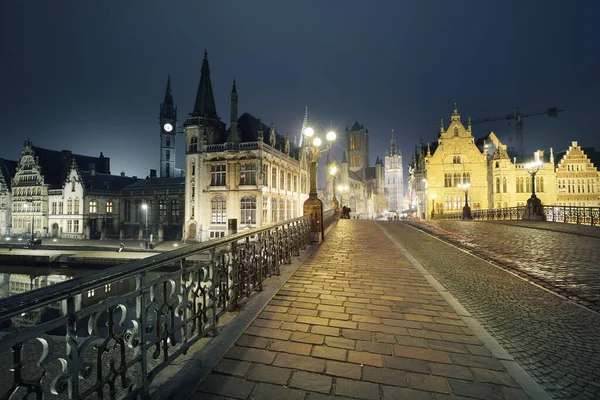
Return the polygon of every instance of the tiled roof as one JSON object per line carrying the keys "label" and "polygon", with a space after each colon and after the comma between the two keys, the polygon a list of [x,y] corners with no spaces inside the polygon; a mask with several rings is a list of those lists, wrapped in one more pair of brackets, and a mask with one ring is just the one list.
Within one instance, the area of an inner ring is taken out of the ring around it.
{"label": "tiled roof", "polygon": [[118,175],[112,175],[99,173],[91,174],[88,170],[83,172],[80,172],[83,182],[84,187],[89,190],[119,190],[127,186],[143,180],[141,179],[129,177],[125,177]]}
{"label": "tiled roof", "polygon": [[136,182],[131,183],[122,188],[126,190],[147,189],[162,189],[160,190],[169,189],[185,189],[185,178],[169,178],[161,177],[163,178],[156,177],[158,178],[137,179]]}
{"label": "tiled roof", "polygon": [[80,171],[89,171],[92,164],[97,173],[110,174],[109,163],[109,159],[104,157],[96,157],[74,154],[69,151],[58,151],[32,146],[33,150],[41,168],[41,172],[44,177],[45,183],[50,185],[50,188],[61,188],[71,168],[72,160],[75,160]]}

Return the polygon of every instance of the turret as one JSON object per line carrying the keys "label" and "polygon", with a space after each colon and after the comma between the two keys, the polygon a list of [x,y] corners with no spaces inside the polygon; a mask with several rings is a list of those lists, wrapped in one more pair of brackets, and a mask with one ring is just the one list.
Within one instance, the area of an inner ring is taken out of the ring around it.
{"label": "turret", "polygon": [[238,119],[238,96],[236,86],[236,81],[234,80],[230,96],[231,100],[231,108],[230,117],[231,115],[230,124],[230,132],[227,142],[239,142],[240,140],[237,129]]}

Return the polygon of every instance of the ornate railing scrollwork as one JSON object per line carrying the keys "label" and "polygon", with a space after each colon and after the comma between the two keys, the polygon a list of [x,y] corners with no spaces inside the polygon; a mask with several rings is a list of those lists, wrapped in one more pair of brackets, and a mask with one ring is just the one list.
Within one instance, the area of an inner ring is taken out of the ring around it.
{"label": "ornate railing scrollwork", "polygon": [[[217,334],[217,321],[226,312],[239,306],[243,299],[262,289],[264,279],[280,273],[281,264],[290,263],[309,242],[310,227],[308,217],[301,217],[289,221],[182,248],[108,269],[91,276],[77,278],[6,298],[0,300],[0,360],[4,360],[5,373],[0,374],[0,400],[31,397],[50,399],[127,398],[148,397],[152,380],[158,373],[202,338]],[[59,314],[32,326],[17,325],[16,321],[25,321],[50,304],[61,310]],[[100,301],[95,298],[99,291],[106,294]],[[118,295],[114,287],[121,287]]]}
{"label": "ornate railing scrollwork", "polygon": [[[588,225],[595,226],[599,224],[600,220],[600,207],[563,206],[545,205],[543,209],[546,221]],[[519,206],[506,208],[475,210],[472,210],[472,218],[475,220],[522,220],[527,211],[527,206]],[[459,220],[462,219],[462,212],[457,212],[451,213],[445,212],[440,214],[436,214],[435,219]]]}

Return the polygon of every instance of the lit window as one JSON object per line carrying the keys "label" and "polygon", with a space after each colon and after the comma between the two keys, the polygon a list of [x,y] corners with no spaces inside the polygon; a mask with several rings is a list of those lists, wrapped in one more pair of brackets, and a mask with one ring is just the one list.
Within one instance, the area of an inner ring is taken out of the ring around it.
{"label": "lit window", "polygon": [[93,200],[89,202],[89,213],[92,214],[96,214],[98,211],[98,205],[97,201]]}
{"label": "lit window", "polygon": [[216,224],[226,224],[226,199],[222,196],[216,196],[211,200],[211,204],[212,214],[211,223]]}
{"label": "lit window", "polygon": [[108,201],[106,204],[106,212],[109,213],[113,213],[114,211],[114,205],[113,201]]}
{"label": "lit window", "polygon": [[241,200],[241,219],[242,223],[251,224],[256,224],[256,196],[244,196]]}
{"label": "lit window", "polygon": [[215,165],[211,165],[211,186],[225,186],[226,184],[226,165],[224,164],[219,164]]}
{"label": "lit window", "polygon": [[256,165],[255,161],[250,163],[242,163],[240,169],[240,185],[256,185]]}

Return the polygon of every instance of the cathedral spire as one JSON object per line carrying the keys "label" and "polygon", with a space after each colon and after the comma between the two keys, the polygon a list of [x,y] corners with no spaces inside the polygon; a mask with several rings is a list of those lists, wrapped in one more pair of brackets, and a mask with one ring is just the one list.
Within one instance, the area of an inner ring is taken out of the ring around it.
{"label": "cathedral spire", "polygon": [[304,130],[308,127],[310,122],[309,119],[308,110],[308,106],[305,106],[305,112],[302,126],[297,145],[299,146],[297,147],[302,147],[302,146],[304,142]]}
{"label": "cathedral spire", "polygon": [[216,109],[210,75],[209,63],[206,49],[205,52],[201,70],[201,74],[192,116],[208,118],[219,119]]}
{"label": "cathedral spire", "polygon": [[228,142],[238,142],[241,140],[238,136],[237,123],[238,125],[238,98],[235,79],[234,78],[230,98],[231,96],[230,120],[230,134],[228,138]]}
{"label": "cathedral spire", "polygon": [[396,145],[394,134],[394,130],[392,129],[391,137],[390,150],[390,156],[394,156],[397,154],[397,150]]}

